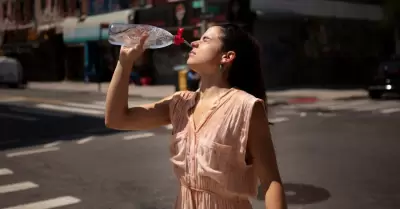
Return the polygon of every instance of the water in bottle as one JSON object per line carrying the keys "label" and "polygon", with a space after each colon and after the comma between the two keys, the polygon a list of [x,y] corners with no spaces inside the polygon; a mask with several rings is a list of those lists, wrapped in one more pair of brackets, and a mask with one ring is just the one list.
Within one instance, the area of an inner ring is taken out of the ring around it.
{"label": "water in bottle", "polygon": [[143,46],[146,49],[156,49],[166,47],[172,44],[180,45],[183,43],[190,47],[192,46],[186,41],[182,37],[183,30],[184,29],[180,28],[175,36],[168,31],[164,29],[157,27],[149,25],[137,24],[130,24],[114,23],[109,26],[109,42],[114,45],[134,46],[139,43],[142,34],[146,33],[149,35]]}

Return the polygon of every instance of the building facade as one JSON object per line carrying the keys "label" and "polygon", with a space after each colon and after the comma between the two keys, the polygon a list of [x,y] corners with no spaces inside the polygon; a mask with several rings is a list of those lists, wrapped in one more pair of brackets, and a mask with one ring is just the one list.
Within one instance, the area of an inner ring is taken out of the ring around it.
{"label": "building facade", "polygon": [[[234,19],[241,7],[247,7],[258,14],[251,29],[263,48],[263,66],[267,87],[317,86],[332,85],[361,85],[366,82],[376,63],[382,58],[390,54],[394,45],[387,39],[380,26],[383,15],[380,1],[354,0],[343,1],[329,0],[207,0],[208,12],[212,14],[210,23],[222,23]],[[201,9],[197,0],[0,0],[0,44],[4,54],[22,60],[30,80],[77,80],[104,81],[110,79],[118,57],[119,48],[111,45],[107,41],[108,36],[107,29],[102,27],[114,22],[144,24],[148,24],[164,28],[175,34],[179,26],[185,29],[184,38],[191,41],[201,37],[199,25],[201,18]],[[185,49],[172,46],[163,49],[148,50],[141,60],[137,62],[135,67],[140,76],[151,78],[153,84],[173,84],[177,74],[172,70],[176,65],[185,64]]]}
{"label": "building facade", "polygon": [[255,35],[260,41],[263,48],[263,66],[267,83],[269,88],[296,87],[361,87],[367,84],[373,72],[381,59],[391,53],[391,42],[387,43],[388,38],[382,26],[383,11],[378,1],[357,1],[305,0],[252,0],[252,9],[258,13],[258,19],[255,24]]}

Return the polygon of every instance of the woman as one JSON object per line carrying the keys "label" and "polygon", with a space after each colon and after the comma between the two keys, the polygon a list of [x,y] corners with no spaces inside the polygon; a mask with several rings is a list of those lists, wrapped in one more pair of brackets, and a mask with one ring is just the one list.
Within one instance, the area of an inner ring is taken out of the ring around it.
{"label": "woman", "polygon": [[128,109],[127,103],[128,93],[128,83],[131,66],[143,51],[142,46],[147,36],[143,36],[139,45],[132,49],[122,48],[117,66],[107,94],[105,121],[107,127],[122,130],[138,130],[149,129],[173,123],[173,135],[170,146],[171,160],[176,175],[180,183],[180,191],[175,205],[175,209],[250,209],[251,205],[248,199],[256,196],[259,179],[265,192],[266,205],[267,209],[279,209],[286,208],[283,188],[277,165],[269,128],[267,114],[264,106],[266,98],[260,65],[259,48],[254,39],[235,25],[230,25],[215,26],[208,29],[201,39],[192,43],[193,48],[187,61],[188,66],[199,74],[202,79],[199,90],[195,92],[186,91],[178,92],[156,103]]}

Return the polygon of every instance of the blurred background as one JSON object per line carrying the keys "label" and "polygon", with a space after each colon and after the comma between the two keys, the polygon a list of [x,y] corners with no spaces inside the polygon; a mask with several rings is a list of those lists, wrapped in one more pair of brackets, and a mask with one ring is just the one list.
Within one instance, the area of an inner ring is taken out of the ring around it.
{"label": "blurred background", "polygon": [[[0,209],[92,208],[145,209],[172,208],[178,187],[168,159],[168,140],[171,130],[170,125],[147,131],[114,131],[104,127],[104,98],[119,54],[119,47],[108,44],[108,26],[112,23],[148,24],[164,28],[174,34],[182,26],[185,30],[183,37],[189,41],[199,39],[204,30],[213,25],[229,22],[236,22],[257,38],[262,48],[262,65],[269,105],[269,120],[274,123],[271,130],[290,209],[377,209],[400,209],[400,151],[400,99],[400,0],[395,0],[0,0]],[[162,49],[148,50],[135,65],[131,78],[129,105],[134,106],[156,101],[178,90],[195,90],[198,86],[198,75],[185,65],[187,48],[171,46]],[[252,201],[255,209],[263,209],[263,201],[261,197]]]}

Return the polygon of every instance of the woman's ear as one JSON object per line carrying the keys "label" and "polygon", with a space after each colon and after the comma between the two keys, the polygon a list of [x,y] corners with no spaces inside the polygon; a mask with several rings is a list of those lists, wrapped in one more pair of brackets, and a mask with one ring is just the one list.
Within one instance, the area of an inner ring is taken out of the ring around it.
{"label": "woman's ear", "polygon": [[223,64],[232,63],[233,61],[236,57],[236,53],[234,51],[230,51],[228,52],[224,54],[223,54],[221,62]]}

